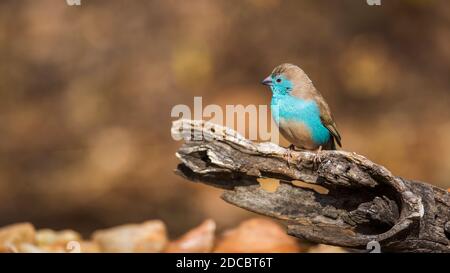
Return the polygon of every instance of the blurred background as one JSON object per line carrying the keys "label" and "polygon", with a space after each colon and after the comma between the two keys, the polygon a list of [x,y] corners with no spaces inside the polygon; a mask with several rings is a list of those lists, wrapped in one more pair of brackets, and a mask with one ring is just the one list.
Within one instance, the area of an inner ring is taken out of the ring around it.
{"label": "blurred background", "polygon": [[27,220],[38,226],[57,229],[70,228],[89,234],[95,229],[150,219],[162,219],[173,237],[211,217],[222,230],[254,215],[227,204],[219,198],[221,191],[186,181],[172,173],[178,162],[173,153],[182,144],[173,140],[170,134],[172,106],[179,104],[193,105],[193,96],[203,96],[203,104],[270,104],[270,91],[259,83],[278,63],[289,62],[301,65],[330,104],[342,136],[345,150],[357,152],[388,168],[397,175],[424,181],[445,188],[450,187],[450,7],[445,0],[382,0],[382,6],[368,6],[365,0],[297,0],[287,1],[277,0],[107,1],[81,0],[81,6],[68,6],[64,0],[1,0],[0,8],[0,226]]}

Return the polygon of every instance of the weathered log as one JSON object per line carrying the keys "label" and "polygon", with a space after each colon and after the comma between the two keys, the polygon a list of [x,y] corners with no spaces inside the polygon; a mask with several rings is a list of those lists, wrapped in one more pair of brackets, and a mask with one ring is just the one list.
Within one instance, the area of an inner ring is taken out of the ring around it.
{"label": "weathered log", "polygon": [[[197,181],[226,190],[222,196],[225,201],[242,208],[283,221],[287,224],[287,232],[291,235],[314,242],[359,249],[365,249],[369,242],[376,241],[381,245],[381,251],[416,252],[450,252],[450,192],[431,185],[394,176],[390,171],[358,154],[344,151],[323,151],[317,155],[319,161],[315,160],[316,153],[308,151],[293,151],[289,153],[287,149],[272,143],[256,143],[246,139],[231,129],[206,122],[189,120],[179,120],[174,122],[172,132],[173,137],[183,138],[185,142],[176,154],[181,161],[176,172],[189,180]],[[263,190],[258,183],[258,178],[275,178],[282,182],[274,193]],[[326,188],[329,193],[322,193],[310,188],[295,186],[291,181],[300,181]]]}

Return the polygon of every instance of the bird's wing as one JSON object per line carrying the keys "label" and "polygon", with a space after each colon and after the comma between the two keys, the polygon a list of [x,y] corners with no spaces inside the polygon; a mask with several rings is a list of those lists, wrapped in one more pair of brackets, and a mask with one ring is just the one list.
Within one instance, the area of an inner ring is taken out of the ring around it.
{"label": "bird's wing", "polygon": [[319,108],[320,112],[320,116],[322,124],[328,129],[339,146],[342,147],[341,142],[341,137],[337,129],[336,125],[334,121],[329,107],[325,100],[321,94],[312,84],[310,81],[310,84],[305,86],[301,89],[296,89],[292,90],[291,94],[298,98],[307,100],[312,99],[316,102]]}
{"label": "bird's wing", "polygon": [[342,147],[341,142],[341,137],[338,131],[330,110],[329,107],[323,98],[318,98],[320,99],[316,99],[320,112],[320,116],[322,123],[330,132],[333,136],[339,146]]}

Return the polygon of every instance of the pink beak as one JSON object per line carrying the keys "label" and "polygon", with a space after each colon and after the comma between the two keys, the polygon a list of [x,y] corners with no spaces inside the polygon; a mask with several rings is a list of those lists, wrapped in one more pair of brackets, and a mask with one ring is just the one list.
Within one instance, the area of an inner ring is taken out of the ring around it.
{"label": "pink beak", "polygon": [[262,82],[262,84],[269,86],[272,86],[273,84],[272,77],[270,76],[266,77]]}

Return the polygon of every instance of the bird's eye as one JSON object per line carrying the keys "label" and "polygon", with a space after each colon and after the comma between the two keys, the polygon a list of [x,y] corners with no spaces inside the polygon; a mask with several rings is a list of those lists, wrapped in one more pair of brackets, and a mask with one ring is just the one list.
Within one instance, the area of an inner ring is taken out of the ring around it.
{"label": "bird's eye", "polygon": [[277,80],[276,78],[276,82],[279,83],[282,81],[279,77]]}

